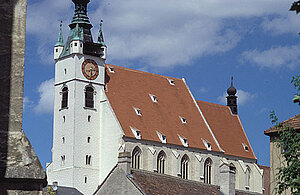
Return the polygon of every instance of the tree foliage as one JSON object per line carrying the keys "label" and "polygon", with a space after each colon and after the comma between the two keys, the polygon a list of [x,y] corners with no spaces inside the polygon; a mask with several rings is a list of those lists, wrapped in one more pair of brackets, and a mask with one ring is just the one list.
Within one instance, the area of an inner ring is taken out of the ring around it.
{"label": "tree foliage", "polygon": [[[277,189],[278,194],[280,194],[287,189],[291,190],[292,195],[300,195],[300,135],[299,131],[295,130],[292,125],[287,122],[283,123],[278,123],[278,118],[273,110],[270,114],[271,120],[277,130],[276,146],[281,149],[282,155],[285,162],[285,166],[278,168],[278,172],[276,176],[277,178]],[[295,76],[297,77],[293,77],[292,82],[298,94],[300,90],[300,76]]]}

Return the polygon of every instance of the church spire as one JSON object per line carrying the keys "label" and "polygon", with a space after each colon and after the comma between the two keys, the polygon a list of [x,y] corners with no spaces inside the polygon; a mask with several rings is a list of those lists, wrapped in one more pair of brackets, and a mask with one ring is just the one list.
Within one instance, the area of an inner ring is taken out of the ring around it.
{"label": "church spire", "polygon": [[72,30],[78,23],[79,23],[81,27],[88,28],[86,29],[91,29],[92,27],[92,26],[87,15],[87,4],[91,1],[89,0],[72,0],[75,5],[75,9],[73,18],[71,24],[69,25]]}
{"label": "church spire", "polygon": [[231,77],[231,85],[227,90],[228,97],[227,95],[226,99],[227,97],[227,106],[229,106],[231,110],[232,114],[236,114],[238,113],[237,110],[237,97],[236,95],[237,91],[233,86],[233,77]]}
{"label": "church spire", "polygon": [[57,42],[56,42],[55,46],[64,46],[63,38],[62,33],[62,20],[60,24],[60,29]]}
{"label": "church spire", "polygon": [[103,34],[102,29],[103,20],[101,20],[100,23],[100,27],[98,37],[98,43],[102,45],[102,46],[106,46],[105,45]]}

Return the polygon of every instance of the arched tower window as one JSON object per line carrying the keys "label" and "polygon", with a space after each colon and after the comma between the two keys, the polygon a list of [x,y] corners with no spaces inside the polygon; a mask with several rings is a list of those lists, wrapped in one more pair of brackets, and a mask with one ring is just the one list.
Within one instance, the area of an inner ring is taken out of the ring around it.
{"label": "arched tower window", "polygon": [[62,97],[61,108],[65,108],[68,107],[68,88],[66,87],[65,86],[62,90],[61,95],[62,93]]}
{"label": "arched tower window", "polygon": [[187,155],[184,155],[181,160],[181,177],[184,179],[188,179],[188,169],[189,159]]}
{"label": "arched tower window", "polygon": [[91,155],[86,155],[86,165],[91,165]]}
{"label": "arched tower window", "polygon": [[209,158],[208,157],[205,161],[204,166],[204,183],[206,183],[211,184],[212,180],[212,160]]}
{"label": "arched tower window", "polygon": [[87,86],[89,87],[86,87],[85,92],[85,107],[92,108],[94,108],[94,90],[91,86]]}
{"label": "arched tower window", "polygon": [[132,153],[132,168],[136,169],[140,169],[141,159],[141,151],[139,147],[135,147]]}
{"label": "arched tower window", "polygon": [[250,188],[250,182],[251,176],[250,175],[251,171],[248,165],[246,170],[245,177],[245,187],[248,191]]}
{"label": "arched tower window", "polygon": [[166,159],[166,155],[164,151],[160,151],[157,157],[157,169],[158,173],[160,173],[164,174],[165,172]]}

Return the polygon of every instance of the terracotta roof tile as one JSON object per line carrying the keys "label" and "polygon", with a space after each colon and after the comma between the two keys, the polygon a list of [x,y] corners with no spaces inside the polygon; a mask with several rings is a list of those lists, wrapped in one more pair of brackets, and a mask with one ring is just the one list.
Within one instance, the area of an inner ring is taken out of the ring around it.
{"label": "terracotta roof tile", "polygon": [[209,195],[223,195],[220,191],[218,186],[210,185],[199,182],[188,180],[182,179],[177,177],[160,174],[146,171],[136,170],[132,170],[132,175],[127,177],[134,182],[145,194],[150,195],[181,195],[185,194],[194,195],[204,194]]}
{"label": "terracotta roof tile", "polygon": [[[297,115],[296,115],[293,117],[289,118],[289,119],[282,122],[284,125],[288,125],[292,127],[297,130],[300,130],[300,114]],[[277,131],[276,127],[273,127],[269,128],[270,129],[264,131],[264,134],[267,135],[274,133],[277,133]]]}
{"label": "terracotta roof tile", "polygon": [[[201,115],[183,80],[176,78],[158,75],[126,68],[113,65],[106,65],[114,68],[114,73],[107,71],[107,90],[106,94],[112,107],[118,119],[126,137],[135,138],[130,128],[131,127],[141,130],[141,139],[161,142],[156,132],[157,131],[166,136],[167,143],[171,144],[182,145],[178,135],[188,139],[188,146],[195,148],[206,149],[201,138],[206,140],[211,143],[213,151],[220,151]],[[157,103],[153,103],[149,94],[157,96]],[[134,110],[134,107],[141,109],[142,115],[138,116]],[[186,119],[187,123],[183,124],[180,119],[180,116]],[[174,80],[175,86],[169,83],[168,78]]]}
{"label": "terracotta roof tile", "polygon": [[[229,155],[238,156],[247,158],[256,159],[255,155],[249,142],[242,125],[238,116],[239,115],[232,115],[229,107],[217,104],[201,101],[197,101],[197,102],[214,134],[224,152]],[[244,148],[243,144],[249,147],[247,152]]]}

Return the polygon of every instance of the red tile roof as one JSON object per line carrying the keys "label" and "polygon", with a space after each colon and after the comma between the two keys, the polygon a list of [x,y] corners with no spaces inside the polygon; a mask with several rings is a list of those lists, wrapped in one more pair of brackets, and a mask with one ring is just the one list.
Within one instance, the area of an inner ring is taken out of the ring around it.
{"label": "red tile roof", "polygon": [[[161,142],[156,132],[157,131],[166,136],[167,144],[182,145],[178,135],[188,139],[188,147],[206,149],[202,139],[210,143],[213,151],[221,152],[218,146],[218,141],[226,154],[248,158],[256,159],[242,126],[239,120],[238,116],[233,116],[229,108],[225,106],[198,101],[198,104],[204,115],[204,119],[201,115],[196,102],[193,98],[184,80],[130,69],[113,65],[105,65],[114,69],[114,73],[107,70],[107,90],[106,94],[126,137],[136,138],[129,127],[133,127],[141,131],[141,139],[146,140]],[[152,101],[149,94],[157,96],[157,103]],[[141,109],[142,116],[137,115],[134,108]],[[243,148],[242,143],[248,146],[249,150],[247,153]],[[187,123],[183,124],[180,119],[180,116],[186,119]],[[168,79],[174,80],[175,86],[169,83]],[[214,134],[213,135],[206,123],[205,117]]]}
{"label": "red tile roof", "polygon": [[[233,115],[231,112],[229,107],[217,104],[201,101],[197,101],[198,104],[203,113],[203,114],[212,130],[222,149],[224,150],[225,154],[247,158],[256,159],[256,158],[249,141],[246,135],[238,115]],[[248,151],[245,150],[243,144],[248,146]]]}
{"label": "red tile roof", "polygon": [[[284,125],[288,125],[288,126],[292,127],[297,130],[300,130],[300,114],[297,114],[299,115],[295,115],[294,117],[289,118],[289,119],[282,122]],[[275,133],[277,133],[277,131],[276,127],[273,127],[269,128],[270,129],[264,131],[265,136],[266,135],[269,135]]]}

